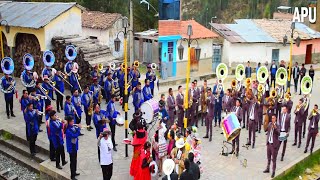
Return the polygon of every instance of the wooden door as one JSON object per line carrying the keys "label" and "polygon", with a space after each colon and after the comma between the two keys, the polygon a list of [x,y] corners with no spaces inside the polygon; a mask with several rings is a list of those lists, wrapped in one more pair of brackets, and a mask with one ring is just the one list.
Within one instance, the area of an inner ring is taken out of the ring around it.
{"label": "wooden door", "polygon": [[306,48],[305,65],[306,64],[311,64],[312,62],[312,44],[308,44]]}

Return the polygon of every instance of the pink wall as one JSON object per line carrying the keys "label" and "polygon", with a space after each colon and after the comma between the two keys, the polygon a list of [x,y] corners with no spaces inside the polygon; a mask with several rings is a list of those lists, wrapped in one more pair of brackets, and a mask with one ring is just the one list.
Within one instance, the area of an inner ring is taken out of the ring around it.
{"label": "pink wall", "polygon": [[315,39],[311,40],[305,40],[301,41],[300,45],[298,48],[295,44],[293,47],[293,55],[305,55],[306,51],[306,47],[308,44],[312,44],[312,53],[320,53],[320,39]]}

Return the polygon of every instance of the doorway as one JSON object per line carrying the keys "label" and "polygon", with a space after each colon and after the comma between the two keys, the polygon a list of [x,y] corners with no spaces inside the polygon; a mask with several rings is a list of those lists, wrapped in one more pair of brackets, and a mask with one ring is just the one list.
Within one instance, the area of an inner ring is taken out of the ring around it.
{"label": "doorway", "polygon": [[305,60],[305,64],[311,64],[312,62],[312,44],[308,44],[306,47],[306,53]]}

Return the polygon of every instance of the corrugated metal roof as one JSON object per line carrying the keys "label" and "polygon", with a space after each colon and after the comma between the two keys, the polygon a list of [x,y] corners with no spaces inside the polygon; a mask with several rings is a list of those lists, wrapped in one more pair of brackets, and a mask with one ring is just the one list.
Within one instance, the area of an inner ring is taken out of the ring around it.
{"label": "corrugated metal roof", "polygon": [[0,10],[2,18],[8,21],[9,26],[22,27],[38,29],[44,27],[61,14],[73,7],[77,3],[55,3],[35,2],[4,2],[0,4]]}
{"label": "corrugated metal roof", "polygon": [[300,32],[298,33],[303,32],[305,35],[310,36],[305,38],[309,39],[315,39],[320,38],[320,32],[314,30],[305,25],[306,24],[300,23],[296,23],[295,25],[296,29]]}
{"label": "corrugated metal roof", "polygon": [[267,33],[257,26],[252,20],[248,19],[238,19],[240,20],[235,20],[236,22],[236,24],[226,24],[227,27],[241,36],[241,38],[245,40],[246,42],[257,43],[273,43],[278,42]]}
{"label": "corrugated metal roof", "polygon": [[217,33],[228,41],[232,43],[235,43],[246,42],[245,40],[241,38],[241,36],[234,31],[230,30],[225,24],[211,23],[210,24],[212,27]]}

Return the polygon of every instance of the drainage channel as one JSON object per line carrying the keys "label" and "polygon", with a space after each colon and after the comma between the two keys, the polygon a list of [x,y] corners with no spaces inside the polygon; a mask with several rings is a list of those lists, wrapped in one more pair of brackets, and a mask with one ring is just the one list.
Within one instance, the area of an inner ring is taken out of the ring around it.
{"label": "drainage channel", "polygon": [[28,180],[39,179],[39,174],[29,170],[29,169],[14,161],[13,159],[9,158],[3,154],[1,152],[0,154],[0,180]]}

